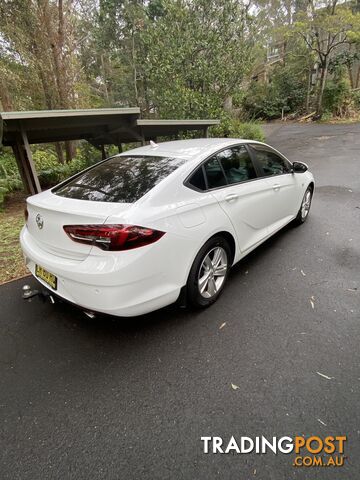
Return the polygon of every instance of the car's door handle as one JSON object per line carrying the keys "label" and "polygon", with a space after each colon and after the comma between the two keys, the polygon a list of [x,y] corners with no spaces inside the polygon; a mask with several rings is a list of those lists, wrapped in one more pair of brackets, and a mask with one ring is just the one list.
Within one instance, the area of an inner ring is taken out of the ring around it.
{"label": "car's door handle", "polygon": [[280,190],[281,185],[279,184],[274,184],[272,188],[273,188],[274,191],[276,191]]}
{"label": "car's door handle", "polygon": [[236,200],[238,197],[239,196],[235,193],[230,193],[232,194],[228,194],[225,198],[226,201],[229,202]]}

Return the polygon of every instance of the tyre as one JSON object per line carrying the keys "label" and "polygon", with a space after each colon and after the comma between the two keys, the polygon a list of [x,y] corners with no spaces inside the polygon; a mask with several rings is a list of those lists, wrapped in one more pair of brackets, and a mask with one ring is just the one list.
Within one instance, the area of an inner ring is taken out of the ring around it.
{"label": "tyre", "polygon": [[197,308],[205,308],[214,303],[219,297],[223,290],[232,262],[232,256],[231,249],[228,242],[222,236],[215,236],[207,241],[196,256],[190,271],[187,284],[187,300],[190,305]]}
{"label": "tyre", "polygon": [[310,184],[305,192],[304,196],[302,200],[301,206],[298,213],[296,219],[295,217],[294,223],[295,225],[299,225],[303,224],[306,220],[308,216],[310,209],[312,200],[313,192],[313,188]]}

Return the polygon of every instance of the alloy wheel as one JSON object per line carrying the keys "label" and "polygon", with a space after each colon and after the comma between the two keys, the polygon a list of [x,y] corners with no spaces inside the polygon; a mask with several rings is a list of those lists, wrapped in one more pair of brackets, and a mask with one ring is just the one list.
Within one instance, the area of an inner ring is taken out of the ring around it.
{"label": "alloy wheel", "polygon": [[311,197],[312,197],[310,188],[308,189],[305,194],[302,202],[301,209],[301,213],[302,219],[305,219],[307,216],[309,212],[311,203]]}
{"label": "alloy wheel", "polygon": [[200,267],[198,277],[198,288],[201,296],[208,299],[214,297],[221,288],[225,280],[226,272],[227,274],[228,261],[227,254],[224,248],[217,246],[209,251],[205,256]]}

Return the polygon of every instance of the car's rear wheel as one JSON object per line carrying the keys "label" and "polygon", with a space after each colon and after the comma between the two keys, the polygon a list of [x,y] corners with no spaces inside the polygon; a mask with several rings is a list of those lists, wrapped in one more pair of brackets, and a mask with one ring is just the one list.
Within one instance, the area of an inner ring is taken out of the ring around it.
{"label": "car's rear wheel", "polygon": [[222,236],[217,236],[210,239],[201,249],[194,260],[189,276],[187,284],[187,298],[190,305],[199,308],[206,308],[217,300],[223,290],[224,286],[226,282],[232,259],[231,249],[227,241]]}
{"label": "car's rear wheel", "polygon": [[313,189],[311,185],[310,185],[305,192],[299,211],[296,218],[295,218],[294,222],[296,225],[300,225],[304,223],[306,220],[308,216],[310,210],[312,199],[313,193]]}

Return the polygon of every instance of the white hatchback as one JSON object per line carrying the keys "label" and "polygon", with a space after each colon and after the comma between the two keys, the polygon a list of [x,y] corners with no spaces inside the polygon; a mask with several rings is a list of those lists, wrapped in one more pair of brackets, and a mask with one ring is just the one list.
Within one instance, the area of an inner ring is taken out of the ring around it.
{"label": "white hatchback", "polygon": [[249,140],[214,138],[167,142],[141,147],[102,161],[49,190],[27,198],[27,220],[20,237],[26,263],[31,273],[50,291],[88,311],[99,312],[120,316],[134,316],[152,311],[172,303],[180,297],[194,307],[206,307],[216,301],[224,287],[230,267],[291,221],[301,224],[307,219],[314,189],[314,180],[306,165],[299,162],[291,163],[281,154],[266,144]]}

